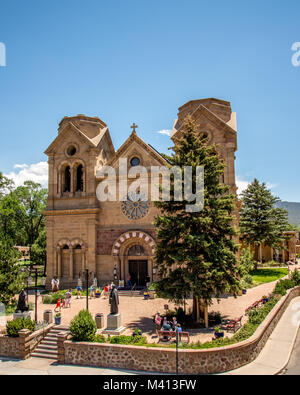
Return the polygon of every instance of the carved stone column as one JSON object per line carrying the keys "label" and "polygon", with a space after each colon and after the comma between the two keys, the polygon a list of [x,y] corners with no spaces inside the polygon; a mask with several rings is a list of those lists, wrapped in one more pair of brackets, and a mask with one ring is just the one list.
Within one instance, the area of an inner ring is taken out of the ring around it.
{"label": "carved stone column", "polygon": [[75,184],[74,180],[75,182],[74,177],[74,167],[71,167],[70,170],[70,196],[73,196],[74,194],[74,190],[75,190],[74,186]]}
{"label": "carved stone column", "polygon": [[57,247],[57,275],[60,280],[62,273],[62,254],[61,247]]}
{"label": "carved stone column", "polygon": [[70,246],[70,258],[69,275],[69,276],[72,281],[74,276],[73,276],[74,260],[74,253],[73,246]]}
{"label": "carved stone column", "polygon": [[85,251],[86,250],[82,249],[82,256],[81,271],[83,272],[85,269]]}

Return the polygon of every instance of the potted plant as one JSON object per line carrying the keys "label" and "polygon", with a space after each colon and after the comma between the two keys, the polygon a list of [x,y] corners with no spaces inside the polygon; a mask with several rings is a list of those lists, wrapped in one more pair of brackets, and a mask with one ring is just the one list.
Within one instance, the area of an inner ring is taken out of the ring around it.
{"label": "potted plant", "polygon": [[219,338],[224,337],[224,332],[220,327],[216,327],[214,328],[215,332],[214,331],[215,338]]}
{"label": "potted plant", "polygon": [[147,300],[149,299],[150,295],[148,290],[145,290],[144,293],[144,299]]}
{"label": "potted plant", "polygon": [[101,294],[101,290],[99,289],[97,289],[95,293],[96,298],[100,298]]}
{"label": "potted plant", "polygon": [[55,316],[55,323],[56,325],[60,325],[61,323],[61,313],[56,313]]}
{"label": "potted plant", "polygon": [[247,289],[245,288],[243,289],[242,290],[242,294],[246,294],[247,293]]}
{"label": "potted plant", "polygon": [[153,283],[149,286],[148,290],[149,296],[150,299],[154,299],[156,294],[155,289],[155,284]]}
{"label": "potted plant", "polygon": [[265,295],[262,297],[263,301],[264,304],[268,302],[269,300],[269,298]]}

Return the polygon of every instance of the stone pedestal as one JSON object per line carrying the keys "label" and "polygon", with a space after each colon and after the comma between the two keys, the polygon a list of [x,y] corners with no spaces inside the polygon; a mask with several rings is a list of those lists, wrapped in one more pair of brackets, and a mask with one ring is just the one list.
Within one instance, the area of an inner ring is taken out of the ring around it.
{"label": "stone pedestal", "polygon": [[113,335],[119,335],[125,331],[127,329],[121,325],[121,317],[120,313],[116,314],[109,314],[107,317],[107,327],[103,332],[103,333]]}
{"label": "stone pedestal", "polygon": [[33,312],[29,311],[25,311],[27,312],[17,312],[13,313],[13,318],[14,320],[20,318],[26,318],[24,319],[28,318],[32,319],[31,314]]}

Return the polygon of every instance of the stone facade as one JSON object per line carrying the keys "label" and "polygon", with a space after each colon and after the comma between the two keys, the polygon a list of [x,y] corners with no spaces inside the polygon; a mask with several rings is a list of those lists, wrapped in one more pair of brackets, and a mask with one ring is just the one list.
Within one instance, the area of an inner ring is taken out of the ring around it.
{"label": "stone facade", "polygon": [[[176,368],[176,351],[173,349],[144,347],[90,343],[77,343],[67,340],[63,335],[59,344],[58,342],[59,358],[59,363],[79,365],[116,368],[157,372],[174,373]],[[239,343],[229,346],[211,349],[195,350],[179,350],[179,372],[183,374],[208,374],[224,372],[238,368],[251,362],[258,356],[277,324],[292,299],[300,295],[300,287],[296,287],[288,292],[276,305],[256,331],[251,338]]]}
{"label": "stone facade", "polygon": [[[126,207],[119,201],[99,202],[96,195],[97,186],[102,179],[96,173],[106,165],[111,166],[117,170],[117,181],[122,180],[123,175],[118,172],[119,160],[126,157],[128,169],[132,170],[136,160],[149,171],[151,166],[166,166],[166,161],[154,148],[139,138],[133,125],[133,133],[116,152],[107,126],[100,118],[79,115],[72,117],[65,117],[59,124],[58,135],[45,152],[48,156],[49,170],[49,194],[46,212],[47,244],[47,287],[49,288],[52,277],[58,275],[62,288],[76,286],[85,269],[89,269],[90,281],[95,277],[101,285],[114,279],[114,270],[119,280],[126,280],[129,272],[134,271],[134,281],[144,286],[145,275],[149,275],[151,280],[157,279],[153,267],[153,242],[155,246],[155,232],[152,222],[158,211],[151,202],[143,216],[136,217],[126,215]],[[235,116],[229,102],[216,99],[204,99],[189,102],[179,108],[178,118],[174,124],[172,139],[179,137],[183,120],[188,113],[194,118],[199,126],[199,133],[207,134],[210,143],[218,144],[218,150],[226,165],[223,182],[231,187],[232,191],[236,192],[234,163],[237,146],[237,136]],[[129,185],[132,181],[125,176]],[[118,253],[112,251],[117,249]]]}

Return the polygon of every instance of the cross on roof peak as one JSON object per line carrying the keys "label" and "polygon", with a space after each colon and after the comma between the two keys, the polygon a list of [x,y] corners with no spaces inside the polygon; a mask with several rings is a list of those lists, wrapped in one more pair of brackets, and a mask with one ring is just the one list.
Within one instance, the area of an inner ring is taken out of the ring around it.
{"label": "cross on roof peak", "polygon": [[136,133],[136,128],[138,128],[138,124],[137,126],[134,122],[133,125],[130,127],[133,129],[133,133]]}

